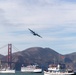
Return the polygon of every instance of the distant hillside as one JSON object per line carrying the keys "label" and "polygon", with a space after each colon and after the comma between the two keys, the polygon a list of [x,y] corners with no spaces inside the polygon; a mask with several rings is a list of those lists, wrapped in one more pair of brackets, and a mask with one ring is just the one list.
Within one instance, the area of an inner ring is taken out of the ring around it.
{"label": "distant hillside", "polygon": [[[71,68],[75,70],[76,70],[76,53],[73,53],[64,55],[60,54],[54,50],[50,48],[35,47],[34,47],[32,47],[18,52],[13,53],[12,57],[14,58],[12,58],[13,62],[19,62],[24,63],[25,67],[27,65],[36,63],[43,67],[48,67],[49,64],[53,64],[56,63],[54,64],[62,63],[63,65],[63,63],[67,65],[67,67]],[[2,58],[2,60],[7,60],[7,56],[5,56],[5,57],[1,55],[0,58]]]}
{"label": "distant hillside", "polygon": [[69,67],[71,67],[71,65],[76,72],[76,52],[73,53],[67,54],[65,56],[65,60],[64,60],[67,65],[68,63]]}
{"label": "distant hillside", "polygon": [[62,60],[61,57],[62,55],[52,49],[48,48],[34,47],[30,48],[29,48],[19,52],[14,53],[13,56],[13,61],[15,61],[15,62],[19,60],[20,60],[20,61],[25,63],[25,65],[33,64],[36,63],[42,66],[48,66],[50,64],[61,62],[63,62],[63,58]]}
{"label": "distant hillside", "polygon": [[0,54],[0,60],[5,56],[1,54]]}

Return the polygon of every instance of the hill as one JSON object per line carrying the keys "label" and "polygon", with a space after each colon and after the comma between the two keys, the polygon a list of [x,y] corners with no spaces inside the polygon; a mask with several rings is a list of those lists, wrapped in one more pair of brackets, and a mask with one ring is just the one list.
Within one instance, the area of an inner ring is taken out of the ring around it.
{"label": "hill", "polygon": [[19,52],[14,53],[13,56],[13,61],[16,61],[14,62],[19,61],[20,61],[26,65],[32,64],[36,63],[43,67],[48,67],[49,64],[51,64],[55,63],[56,64],[60,62],[63,62],[63,59],[60,58],[64,55],[62,55],[52,49],[48,48],[34,47],[31,48],[29,48]]}
{"label": "hill", "polygon": [[0,60],[5,56],[1,54],[0,54]]}
{"label": "hill", "polygon": [[70,68],[73,68],[76,72],[76,52],[68,54],[65,55],[65,61],[64,59],[65,64],[68,64]]}
{"label": "hill", "polygon": [[[54,63],[56,64],[60,63],[68,65],[66,66],[75,70],[76,70],[76,52],[69,54],[64,55],[60,54],[54,50],[50,48],[35,47],[32,47],[18,52],[13,53],[12,56],[13,57],[12,60],[14,62],[19,62],[24,64],[24,66],[37,63],[38,64],[42,67],[43,67],[47,68],[49,64],[54,64]],[[3,55],[0,55],[0,58],[2,58],[2,60],[7,60],[7,56],[4,57]]]}

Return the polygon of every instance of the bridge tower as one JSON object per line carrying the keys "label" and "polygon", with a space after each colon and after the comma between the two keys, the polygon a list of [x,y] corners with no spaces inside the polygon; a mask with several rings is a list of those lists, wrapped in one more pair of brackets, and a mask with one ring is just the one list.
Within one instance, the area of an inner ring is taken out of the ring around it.
{"label": "bridge tower", "polygon": [[8,44],[8,57],[7,62],[8,60],[8,65],[10,68],[11,69],[12,57],[12,44]]}

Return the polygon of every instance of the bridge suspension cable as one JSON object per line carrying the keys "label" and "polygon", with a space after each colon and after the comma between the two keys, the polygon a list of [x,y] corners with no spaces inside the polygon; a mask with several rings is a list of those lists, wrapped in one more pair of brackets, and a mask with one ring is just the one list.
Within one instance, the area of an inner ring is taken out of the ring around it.
{"label": "bridge suspension cable", "polygon": [[12,44],[12,48],[17,51],[20,51],[18,48],[13,45]]}
{"label": "bridge suspension cable", "polygon": [[7,44],[1,47],[0,48],[1,49],[5,48],[5,47],[9,45]]}
{"label": "bridge suspension cable", "polygon": [[[20,51],[18,48],[13,45],[12,44],[12,49],[14,49],[16,51]],[[5,45],[1,47],[0,46],[0,50],[6,47],[8,47],[8,44]]]}

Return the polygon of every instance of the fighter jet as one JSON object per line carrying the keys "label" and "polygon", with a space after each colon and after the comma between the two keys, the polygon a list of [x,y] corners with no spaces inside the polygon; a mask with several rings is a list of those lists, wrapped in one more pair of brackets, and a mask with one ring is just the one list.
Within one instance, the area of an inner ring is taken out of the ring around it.
{"label": "fighter jet", "polygon": [[32,30],[28,28],[30,31],[34,36],[39,36],[37,37],[43,38],[38,34],[36,33]]}

